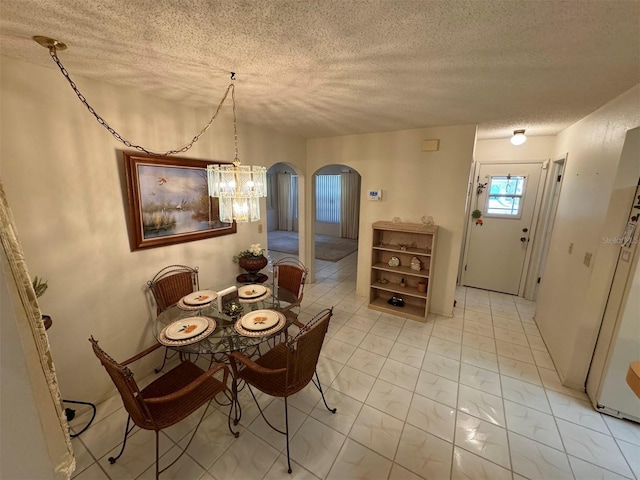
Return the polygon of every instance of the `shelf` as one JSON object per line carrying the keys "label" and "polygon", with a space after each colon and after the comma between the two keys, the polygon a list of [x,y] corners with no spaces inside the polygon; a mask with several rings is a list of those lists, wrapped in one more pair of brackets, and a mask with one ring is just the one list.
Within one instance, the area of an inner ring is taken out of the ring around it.
{"label": "shelf", "polygon": [[408,304],[406,304],[402,307],[393,306],[387,303],[387,301],[381,298],[377,298],[369,303],[369,307],[375,310],[416,320],[424,322],[426,321],[424,313],[424,308]]}
{"label": "shelf", "polygon": [[[413,224],[398,222],[376,222],[372,224],[373,230],[371,252],[370,284],[369,289],[369,308],[418,321],[425,322],[429,314],[432,283],[431,274],[435,259],[436,240],[438,227],[434,225]],[[404,299],[403,307],[389,305],[387,301],[394,295]],[[394,268],[387,263],[395,256],[400,260],[400,265]],[[411,269],[411,260],[419,260],[422,270]],[[427,292],[417,291],[417,284],[424,281],[427,285]],[[378,283],[382,279],[387,280],[387,283]],[[400,281],[406,282],[406,286],[401,286]]]}
{"label": "shelf", "polygon": [[435,235],[438,227],[435,225],[428,225],[409,223],[397,222],[379,221],[372,224],[374,230],[382,230],[386,231],[399,232],[423,234],[428,234]]}
{"label": "shelf", "polygon": [[414,256],[420,256],[431,257],[432,255],[431,251],[427,252],[422,248],[409,247],[403,250],[398,245],[398,247],[391,245],[386,245],[382,246],[378,245],[373,247],[374,250],[386,251],[401,254],[408,254]]}
{"label": "shelf", "polygon": [[401,295],[406,295],[423,299],[427,299],[427,293],[418,292],[417,288],[409,286],[402,287],[397,283],[390,283],[392,282],[386,284],[374,283],[370,285],[371,288],[392,293],[397,293]]}
{"label": "shelf", "polygon": [[404,275],[409,275],[418,277],[423,278],[429,278],[429,272],[425,270],[414,270],[409,267],[400,266],[396,267],[392,267],[383,262],[379,262],[371,266],[373,269],[384,271],[396,273]]}

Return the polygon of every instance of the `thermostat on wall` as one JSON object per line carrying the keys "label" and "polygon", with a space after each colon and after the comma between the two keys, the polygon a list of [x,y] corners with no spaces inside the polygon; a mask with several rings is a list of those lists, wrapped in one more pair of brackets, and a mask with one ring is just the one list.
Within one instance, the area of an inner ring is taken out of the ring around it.
{"label": "thermostat on wall", "polygon": [[379,190],[369,190],[368,193],[368,199],[372,201],[381,201],[382,199],[382,190],[378,189]]}

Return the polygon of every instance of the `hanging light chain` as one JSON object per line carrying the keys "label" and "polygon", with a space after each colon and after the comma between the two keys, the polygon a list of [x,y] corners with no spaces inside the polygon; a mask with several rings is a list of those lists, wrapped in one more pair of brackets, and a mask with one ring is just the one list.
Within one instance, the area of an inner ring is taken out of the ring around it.
{"label": "hanging light chain", "polygon": [[[236,114],[235,93],[235,89],[233,88],[231,89],[232,101],[233,122],[234,134],[234,156],[233,163],[236,167],[240,165],[240,161],[238,155],[238,142],[237,129]],[[235,81],[235,74],[233,71],[231,77]],[[232,83],[229,87],[233,87]]]}
{"label": "hanging light chain", "polygon": [[129,148],[132,148],[152,156],[167,156],[185,152],[189,150],[209,128],[216,118],[230,91],[232,95],[233,119],[234,129],[235,151],[234,162],[238,161],[237,135],[236,120],[235,97],[235,87],[232,82],[228,87],[216,110],[208,122],[196,136],[188,143],[177,149],[164,152],[155,152],[144,147],[130,142],[121,135],[114,129],[99,115],[82,94],[57,56],[55,46],[49,46],[49,52],[52,58],[57,65],[64,76],[79,99],[102,126],[110,132],[112,136]]}

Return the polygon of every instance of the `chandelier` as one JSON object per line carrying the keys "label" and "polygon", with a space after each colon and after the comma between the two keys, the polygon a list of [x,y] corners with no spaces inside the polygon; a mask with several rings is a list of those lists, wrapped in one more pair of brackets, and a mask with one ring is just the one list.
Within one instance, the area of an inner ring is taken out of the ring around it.
{"label": "chandelier", "polygon": [[[181,147],[160,153],[128,141],[105,121],[88,102],[71,79],[69,74],[57,56],[57,51],[67,50],[66,44],[52,38],[41,36],[33,36],[35,41],[49,50],[50,55],[79,99],[102,126],[106,129],[120,142],[129,147],[153,156],[167,156],[188,151],[208,129],[216,118],[230,91],[232,99],[235,156],[232,164],[223,164],[209,165],[207,169],[209,196],[219,198],[219,206],[220,220],[225,223],[238,222],[251,222],[260,220],[260,211],[259,198],[267,196],[266,187],[266,168],[258,166],[242,166],[238,157],[238,145],[235,100],[235,86],[232,82],[228,87],[216,110],[206,125],[191,140]],[[231,80],[235,80],[235,73],[231,71]]]}
{"label": "chandelier", "polygon": [[266,168],[261,166],[242,166],[238,156],[237,125],[236,120],[235,97],[235,90],[231,90],[232,101],[234,136],[234,146],[235,152],[233,164],[216,164],[207,166],[209,195],[219,199],[219,205],[220,221],[229,223],[234,220],[238,222],[251,222],[260,220],[260,198],[267,196]]}

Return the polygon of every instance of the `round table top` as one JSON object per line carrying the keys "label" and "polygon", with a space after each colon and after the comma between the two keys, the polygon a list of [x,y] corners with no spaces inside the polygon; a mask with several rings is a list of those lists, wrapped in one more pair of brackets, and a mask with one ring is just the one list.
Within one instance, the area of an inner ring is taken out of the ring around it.
{"label": "round table top", "polygon": [[[180,346],[167,345],[167,347],[187,353],[199,354],[225,354],[234,351],[247,349],[258,345],[282,331],[273,332],[265,335],[251,336],[242,335],[235,330],[234,326],[236,319],[218,312],[217,303],[213,302],[195,310],[184,310],[176,304],[161,312],[157,317],[154,323],[154,333],[157,339],[165,327],[176,321],[192,317],[207,317],[215,320],[216,326],[213,332],[205,338],[196,342]],[[278,311],[283,307],[295,302],[296,298],[294,294],[281,288],[276,296],[269,295],[261,301],[243,305],[245,314],[252,310],[271,309]]]}

